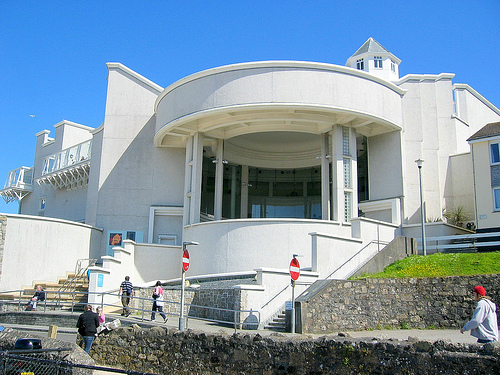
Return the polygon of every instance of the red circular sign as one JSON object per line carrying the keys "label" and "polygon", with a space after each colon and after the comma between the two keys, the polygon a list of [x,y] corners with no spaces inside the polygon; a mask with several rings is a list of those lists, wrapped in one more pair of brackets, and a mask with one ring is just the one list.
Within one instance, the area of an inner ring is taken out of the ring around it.
{"label": "red circular sign", "polygon": [[294,257],[291,261],[289,269],[290,271],[290,275],[293,281],[297,280],[300,274],[300,266],[298,260],[295,258]]}
{"label": "red circular sign", "polygon": [[186,271],[189,269],[189,253],[187,249],[183,251],[182,262],[183,270]]}

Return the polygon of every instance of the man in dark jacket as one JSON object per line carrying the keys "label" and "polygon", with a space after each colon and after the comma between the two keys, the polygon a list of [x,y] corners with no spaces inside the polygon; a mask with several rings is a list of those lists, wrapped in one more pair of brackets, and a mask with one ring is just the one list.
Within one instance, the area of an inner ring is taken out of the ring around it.
{"label": "man in dark jacket", "polygon": [[99,326],[99,322],[98,315],[92,311],[92,305],[85,305],[85,312],[79,316],[76,327],[78,328],[78,332],[82,335],[85,345],[84,350],[89,353],[96,334],[97,334],[97,327]]}
{"label": "man in dark jacket", "polygon": [[36,310],[36,306],[37,302],[46,300],[45,299],[45,290],[44,292],[41,285],[37,285],[36,288],[36,290],[31,300],[26,308],[26,310]]}

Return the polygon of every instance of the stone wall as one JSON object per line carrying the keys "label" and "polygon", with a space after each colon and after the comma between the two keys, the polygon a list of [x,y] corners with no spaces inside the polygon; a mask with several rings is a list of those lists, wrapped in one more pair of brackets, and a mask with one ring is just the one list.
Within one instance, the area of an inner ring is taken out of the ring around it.
{"label": "stone wall", "polygon": [[307,294],[298,298],[296,303],[297,315],[296,332],[311,333],[333,333],[345,330],[382,329],[393,328],[460,328],[471,318],[475,305],[471,289],[477,285],[483,285],[495,303],[500,304],[500,274],[495,275],[459,276],[437,278],[377,279],[368,279],[352,281],[346,280],[327,280],[312,286]]}
{"label": "stone wall", "polygon": [[96,339],[90,353],[93,358],[98,364],[123,369],[160,374],[304,374],[446,374],[500,374],[499,345],[456,344],[440,341],[433,343],[425,341],[371,341],[329,336],[314,338],[305,335],[288,337],[281,334],[263,337],[259,334],[212,335],[188,330],[184,332],[160,327],[145,330],[138,327],[118,329]]}
{"label": "stone wall", "polygon": [[[239,289],[227,288],[223,289],[213,288],[187,288],[185,291],[185,302],[188,307],[188,316],[199,317],[214,320],[228,322],[234,322],[235,316],[234,312],[224,310],[234,310],[245,309],[241,301],[243,292]],[[180,300],[181,291],[180,287],[164,287],[164,295],[165,305],[163,310],[168,314],[179,314]],[[137,295],[142,298],[150,298],[143,305],[146,310],[152,306],[153,300],[151,299],[154,288],[136,289]],[[135,299],[133,307],[141,308],[142,303],[142,299]],[[240,314],[236,314],[236,319],[240,320]],[[242,321],[245,316],[241,316]],[[202,307],[200,306],[206,306],[211,308]]]}

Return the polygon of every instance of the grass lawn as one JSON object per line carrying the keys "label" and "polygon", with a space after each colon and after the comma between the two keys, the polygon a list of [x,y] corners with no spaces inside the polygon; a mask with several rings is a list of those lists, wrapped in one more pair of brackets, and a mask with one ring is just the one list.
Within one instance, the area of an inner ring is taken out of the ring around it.
{"label": "grass lawn", "polygon": [[395,278],[418,277],[433,277],[474,275],[483,274],[495,274],[500,273],[500,252],[495,252],[443,254],[439,253],[425,256],[417,255],[400,260],[390,265],[382,272],[374,274],[367,274],[356,278]]}

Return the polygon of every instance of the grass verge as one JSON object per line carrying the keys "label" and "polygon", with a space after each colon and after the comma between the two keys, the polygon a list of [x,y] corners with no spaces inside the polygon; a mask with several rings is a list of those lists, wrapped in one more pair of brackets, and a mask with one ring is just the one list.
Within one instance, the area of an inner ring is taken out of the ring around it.
{"label": "grass verge", "polygon": [[416,255],[397,261],[385,268],[383,272],[363,275],[353,279],[368,278],[402,278],[425,277],[462,276],[468,275],[489,274],[500,273],[500,251],[495,252],[471,253],[460,253],[448,254],[438,253],[426,256]]}

